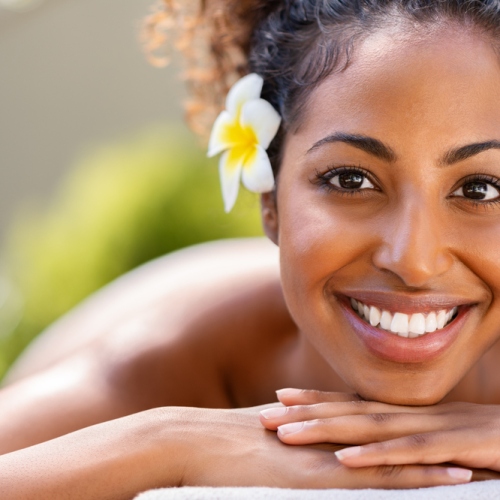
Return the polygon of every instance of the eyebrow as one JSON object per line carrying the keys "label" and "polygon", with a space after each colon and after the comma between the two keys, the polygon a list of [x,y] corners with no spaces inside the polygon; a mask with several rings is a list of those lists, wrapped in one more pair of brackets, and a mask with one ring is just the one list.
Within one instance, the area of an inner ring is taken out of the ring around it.
{"label": "eyebrow", "polygon": [[[393,162],[398,158],[393,150],[382,142],[377,139],[362,135],[339,132],[330,135],[316,142],[306,153],[309,154],[326,144],[339,142],[348,144],[381,159],[389,162]],[[448,166],[464,160],[490,149],[500,149],[500,141],[496,140],[470,144],[452,149],[445,154],[440,161],[440,164]]]}
{"label": "eyebrow", "polygon": [[339,142],[351,145],[381,159],[391,162],[396,161],[396,155],[392,149],[377,139],[361,135],[338,132],[324,138],[315,143],[307,152],[307,155],[318,149],[324,145]]}
{"label": "eyebrow", "polygon": [[441,161],[442,164],[447,165],[451,165],[464,160],[480,153],[487,150],[492,149],[500,149],[500,141],[494,140],[484,142],[471,144],[453,149],[446,153]]}

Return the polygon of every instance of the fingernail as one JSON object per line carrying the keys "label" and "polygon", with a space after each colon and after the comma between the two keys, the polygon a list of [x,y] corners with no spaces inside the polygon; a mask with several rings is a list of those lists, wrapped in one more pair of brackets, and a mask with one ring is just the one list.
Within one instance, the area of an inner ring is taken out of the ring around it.
{"label": "fingernail", "polygon": [[271,419],[281,417],[283,416],[287,413],[288,409],[287,407],[275,407],[277,408],[272,408],[264,410],[263,410],[259,413],[266,419]]}
{"label": "fingernail", "polygon": [[448,475],[455,479],[466,482],[468,482],[471,480],[473,472],[470,470],[465,469],[461,468],[447,468],[447,471]]}
{"label": "fingernail", "polygon": [[342,461],[344,459],[349,458],[360,455],[362,450],[362,447],[358,446],[354,447],[351,447],[343,449],[339,451],[335,452],[336,457],[340,460]]}
{"label": "fingernail", "polygon": [[278,397],[278,398],[282,396],[296,396],[303,392],[303,390],[302,389],[288,388],[284,388],[286,389],[277,390],[276,393]]}
{"label": "fingernail", "polygon": [[279,434],[286,435],[294,433],[295,433],[301,430],[304,426],[304,422],[295,422],[297,423],[286,424],[278,427]]}

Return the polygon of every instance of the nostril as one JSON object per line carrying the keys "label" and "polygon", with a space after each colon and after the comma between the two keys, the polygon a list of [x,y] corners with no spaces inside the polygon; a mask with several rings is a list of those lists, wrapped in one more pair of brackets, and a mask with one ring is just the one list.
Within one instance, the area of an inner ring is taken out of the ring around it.
{"label": "nostril", "polygon": [[376,268],[385,273],[389,273],[397,278],[407,289],[420,289],[424,287],[435,278],[442,275],[450,269],[453,264],[452,258],[445,255],[446,251],[439,250],[430,246],[422,249],[422,245],[406,248],[402,247],[396,248],[386,245],[382,248],[380,248],[372,255],[372,263]]}

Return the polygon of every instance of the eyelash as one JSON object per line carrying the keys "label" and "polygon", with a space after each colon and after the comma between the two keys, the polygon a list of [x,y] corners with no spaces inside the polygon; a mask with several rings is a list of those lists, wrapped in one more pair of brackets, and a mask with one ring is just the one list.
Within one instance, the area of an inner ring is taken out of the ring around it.
{"label": "eyelash", "polygon": [[[332,168],[323,173],[317,170],[316,175],[317,182],[321,187],[329,192],[333,191],[342,196],[364,195],[367,189],[340,189],[330,183],[331,179],[338,175],[345,173],[356,173],[365,176],[372,184],[377,185],[370,173],[359,166],[343,165],[345,166]],[[454,188],[454,192],[469,183],[476,182],[484,182],[491,185],[500,191],[500,180],[494,177],[480,173],[476,173],[469,176],[462,180],[460,184]],[[481,201],[463,197],[455,197],[464,199],[477,208],[487,209],[495,205],[500,203],[500,193],[497,199]]]}
{"label": "eyelash", "polygon": [[326,172],[322,173],[316,170],[316,177],[318,184],[329,192],[335,191],[338,194],[343,196],[364,195],[367,189],[340,189],[332,184],[330,183],[331,179],[338,175],[346,173],[356,173],[365,176],[372,184],[376,184],[369,172],[359,166],[343,165],[345,166],[330,168]]}
{"label": "eyelash", "polygon": [[486,210],[493,207],[495,205],[500,203],[500,180],[496,178],[485,174],[477,173],[469,176],[462,180],[459,186],[456,187],[455,191],[469,183],[478,181],[486,183],[491,185],[496,188],[499,192],[499,197],[495,199],[491,200],[481,201],[463,197],[459,198],[465,199],[472,205],[476,208],[480,208]]}

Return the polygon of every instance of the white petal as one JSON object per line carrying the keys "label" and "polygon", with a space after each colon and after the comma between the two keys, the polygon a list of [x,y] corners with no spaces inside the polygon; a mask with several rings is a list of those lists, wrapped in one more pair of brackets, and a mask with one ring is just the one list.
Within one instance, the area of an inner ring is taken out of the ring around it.
{"label": "white petal", "polygon": [[247,75],[238,81],[230,90],[226,99],[226,109],[233,117],[238,116],[240,110],[245,102],[259,98],[261,94],[263,85],[263,78],[255,73]]}
{"label": "white petal", "polygon": [[217,118],[212,129],[207,156],[212,157],[230,148],[233,144],[228,140],[230,135],[225,132],[234,124],[234,120],[227,111],[223,111]]}
{"label": "white petal", "polygon": [[241,147],[239,151],[235,148],[234,148],[222,154],[219,164],[219,170],[221,185],[223,200],[226,213],[229,213],[235,204],[238,194],[242,167],[245,157],[241,152]]}
{"label": "white petal", "polygon": [[243,127],[251,127],[258,140],[259,145],[266,151],[276,135],[280,126],[281,120],[280,116],[270,103],[262,99],[246,102],[243,106],[240,122]]}
{"label": "white petal", "polygon": [[246,188],[253,192],[262,193],[269,192],[274,189],[274,177],[270,161],[268,155],[262,147],[256,146],[246,157],[243,167],[242,180]]}

